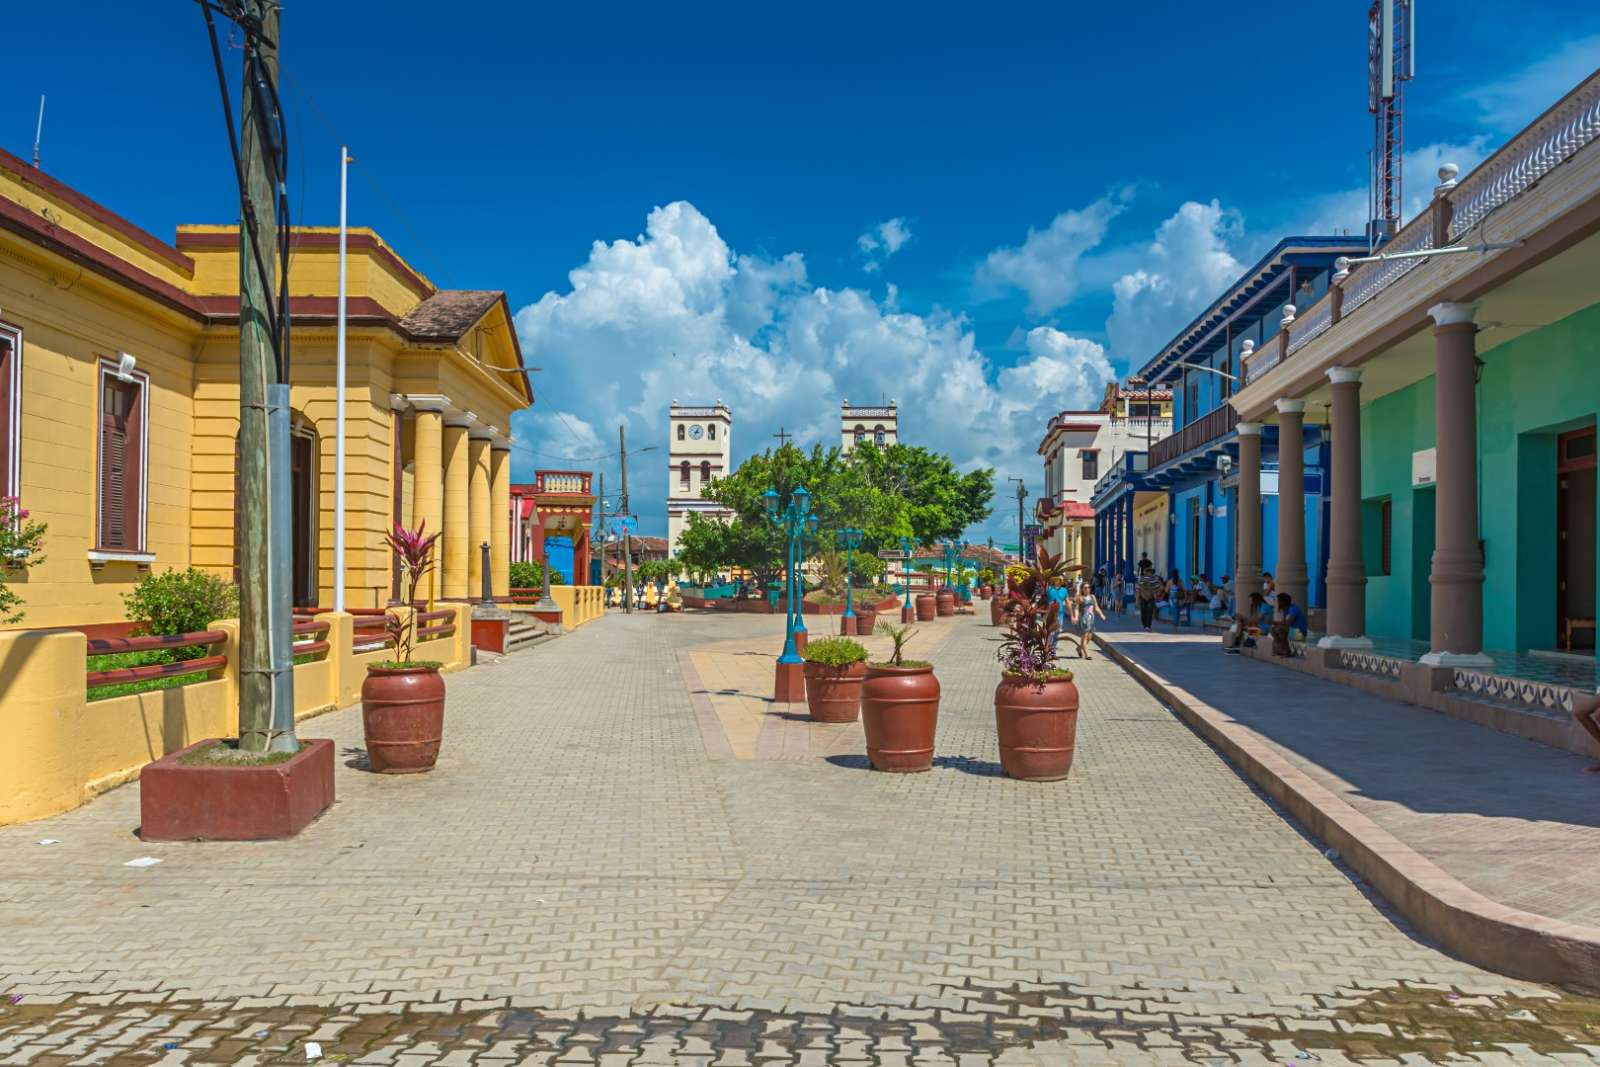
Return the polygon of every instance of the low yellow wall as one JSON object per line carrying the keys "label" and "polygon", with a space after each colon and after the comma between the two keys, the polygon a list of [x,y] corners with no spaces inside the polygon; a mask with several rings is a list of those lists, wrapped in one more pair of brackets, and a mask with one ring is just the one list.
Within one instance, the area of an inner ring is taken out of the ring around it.
{"label": "low yellow wall", "polygon": [[[145,764],[204,738],[236,736],[238,715],[237,622],[228,619],[213,625],[228,636],[218,650],[228,656],[228,665],[215,678],[183,686],[88,702],[86,698],[87,638],[79,631],[0,631],[0,720],[7,734],[0,748],[0,826],[40,818],[72,809],[100,793],[135,778]],[[353,616],[327,612],[329,650],[317,659],[294,666],[296,721],[358,701],[367,663],[392,658],[390,649],[357,654],[352,651]],[[455,613],[456,633],[417,645],[414,658],[441,661],[448,673],[470,665],[470,605],[445,605]]]}
{"label": "low yellow wall", "polygon": [[562,623],[566,629],[571,630],[582,626],[604,614],[604,588],[599,586],[553,585],[550,590],[552,598],[562,610]]}

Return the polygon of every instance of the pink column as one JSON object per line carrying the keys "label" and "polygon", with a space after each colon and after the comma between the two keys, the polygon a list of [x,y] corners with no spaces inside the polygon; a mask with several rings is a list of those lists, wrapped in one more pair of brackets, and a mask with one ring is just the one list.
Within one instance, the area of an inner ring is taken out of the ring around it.
{"label": "pink column", "polygon": [[1261,591],[1263,554],[1261,493],[1261,422],[1240,422],[1236,426],[1240,455],[1237,489],[1235,592],[1236,609],[1242,616],[1249,611],[1250,595]]}
{"label": "pink column", "polygon": [[1488,666],[1493,661],[1482,653],[1482,588],[1484,576],[1479,540],[1477,487],[1475,304],[1441,303],[1428,312],[1434,320],[1436,420],[1435,547],[1432,558],[1430,650],[1420,661],[1431,666]]}
{"label": "pink column", "polygon": [[1362,547],[1360,413],[1360,370],[1335,366],[1327,371],[1332,393],[1331,423],[1332,451],[1330,479],[1331,509],[1329,540],[1327,634],[1318,644],[1327,648],[1371,648],[1371,642],[1365,636],[1365,562]]}
{"label": "pink column", "polygon": [[1277,591],[1290,593],[1295,603],[1307,611],[1309,578],[1305,550],[1304,432],[1303,425],[1305,401],[1280,398],[1276,405],[1279,413],[1278,547],[1276,585]]}

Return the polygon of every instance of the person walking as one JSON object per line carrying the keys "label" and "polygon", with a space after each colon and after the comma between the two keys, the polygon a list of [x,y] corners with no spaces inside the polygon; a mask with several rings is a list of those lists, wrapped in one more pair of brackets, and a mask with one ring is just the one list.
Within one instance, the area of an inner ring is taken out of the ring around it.
{"label": "person walking", "polygon": [[1125,582],[1120,570],[1111,578],[1110,589],[1110,605],[1115,614],[1120,617],[1124,615],[1126,611],[1125,597],[1126,593]]}
{"label": "person walking", "polygon": [[1075,633],[1078,643],[1079,657],[1086,660],[1090,658],[1087,648],[1095,629],[1096,620],[1105,618],[1095,597],[1085,591],[1078,599],[1074,613]]}
{"label": "person walking", "polygon": [[1189,593],[1183,582],[1180,574],[1177,570],[1173,570],[1167,588],[1167,601],[1171,614],[1174,632],[1178,632],[1180,626],[1182,614],[1188,610],[1189,602]]}
{"label": "person walking", "polygon": [[1135,598],[1138,605],[1141,626],[1146,633],[1151,631],[1157,604],[1163,592],[1163,584],[1154,572],[1153,567],[1146,559],[1143,563],[1135,588]]}

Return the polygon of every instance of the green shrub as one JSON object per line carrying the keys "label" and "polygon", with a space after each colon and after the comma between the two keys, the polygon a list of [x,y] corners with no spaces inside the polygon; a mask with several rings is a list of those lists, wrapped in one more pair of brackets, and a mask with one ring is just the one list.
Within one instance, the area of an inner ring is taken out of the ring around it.
{"label": "green shrub", "polygon": [[[510,564],[510,584],[512,588],[525,589],[542,589],[543,585],[544,564],[540,561],[519,561]],[[553,585],[566,584],[566,579],[559,570],[551,568],[551,581]]]}
{"label": "green shrub", "polygon": [[191,567],[185,570],[146,575],[131,592],[123,596],[128,618],[136,623],[135,633],[166,636],[206,630],[216,620],[236,617],[239,609],[238,588],[229,582],[213,574]]}
{"label": "green shrub", "polygon": [[[216,620],[237,617],[239,609],[238,587],[213,574],[191,567],[186,570],[147,575],[123,598],[128,618],[135,623],[135,635],[169,636],[207,630]],[[211,651],[205,646],[177,649],[160,649],[134,655],[143,663],[163,663],[204,657]],[[140,664],[131,662],[110,664],[114,666],[132,666]],[[156,688],[146,683],[137,683],[141,688]],[[166,684],[185,684],[181,678]]]}
{"label": "green shrub", "polygon": [[801,655],[806,661],[829,666],[845,666],[865,661],[868,653],[865,647],[856,641],[843,637],[829,637],[808,644]]}

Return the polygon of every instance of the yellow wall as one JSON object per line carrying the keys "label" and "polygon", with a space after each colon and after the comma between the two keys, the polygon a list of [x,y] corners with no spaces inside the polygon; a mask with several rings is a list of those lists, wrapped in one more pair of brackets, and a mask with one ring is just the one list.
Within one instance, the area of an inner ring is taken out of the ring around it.
{"label": "yellow wall", "polygon": [[552,585],[551,597],[562,610],[562,625],[570,631],[582,626],[604,615],[604,587],[593,586]]}
{"label": "yellow wall", "polygon": [[[235,446],[238,424],[237,327],[207,324],[198,313],[175,310],[8,231],[0,231],[0,320],[23,330],[20,496],[34,518],[48,525],[42,564],[6,574],[24,600],[23,627],[75,626],[124,620],[123,597],[145,573],[196,565],[228,578],[233,575]],[[394,393],[440,394],[505,433],[513,411],[527,405],[518,378],[492,369],[517,364],[513,326],[498,303],[457,345],[418,347],[387,326],[351,330],[347,362],[346,603],[353,607],[382,606],[390,597],[391,561],[383,539],[394,517],[394,437],[402,434],[402,458],[413,448],[390,401]],[[146,549],[154,561],[90,562],[96,528],[98,361],[132,352],[148,376]],[[197,297],[237,291],[237,250],[189,248],[192,273],[177,253],[164,256],[23,175],[0,166],[0,197],[14,201],[169,284]],[[316,433],[318,474],[316,521],[321,606],[332,605],[335,448],[335,338],[331,326],[299,326],[294,330],[291,403]],[[425,282],[367,247],[352,254],[349,293],[370,298],[402,317],[426,295]],[[336,248],[300,249],[291,262],[292,289],[296,294],[333,295],[336,284]],[[179,237],[221,232],[233,235],[231,227],[183,227]],[[402,490],[415,501],[415,473]]]}
{"label": "yellow wall", "polygon": [[[0,755],[0,825],[44,817],[70,809],[111,788],[134,779],[146,763],[208,737],[237,737],[237,622],[229,619],[214,625],[228,636],[217,650],[229,658],[219,677],[178,687],[89,702],[86,698],[87,639],[77,631],[0,631],[0,707],[4,708],[7,736]],[[358,654],[352,652],[353,616],[328,612],[330,649],[320,659],[295,666],[296,720],[357,702],[367,663],[392,657],[390,650]],[[448,606],[455,614],[456,633],[417,645],[414,658],[441,661],[447,674],[470,665],[470,604]]]}
{"label": "yellow wall", "polygon": [[152,308],[141,310],[117,303],[115,291],[88,284],[73,285],[74,275],[46,257],[0,243],[0,320],[22,329],[23,397],[20,436],[20,497],[33,518],[48,524],[42,565],[8,572],[7,579],[25,600],[25,626],[52,626],[119,619],[123,616],[121,597],[141,576],[136,564],[120,562],[93,567],[88,559],[97,528],[94,472],[97,454],[98,362],[104,357],[115,361],[122,350],[137,353],[138,370],[149,374],[147,547],[160,567],[186,567],[191,556],[188,523],[194,329],[179,318]]}

